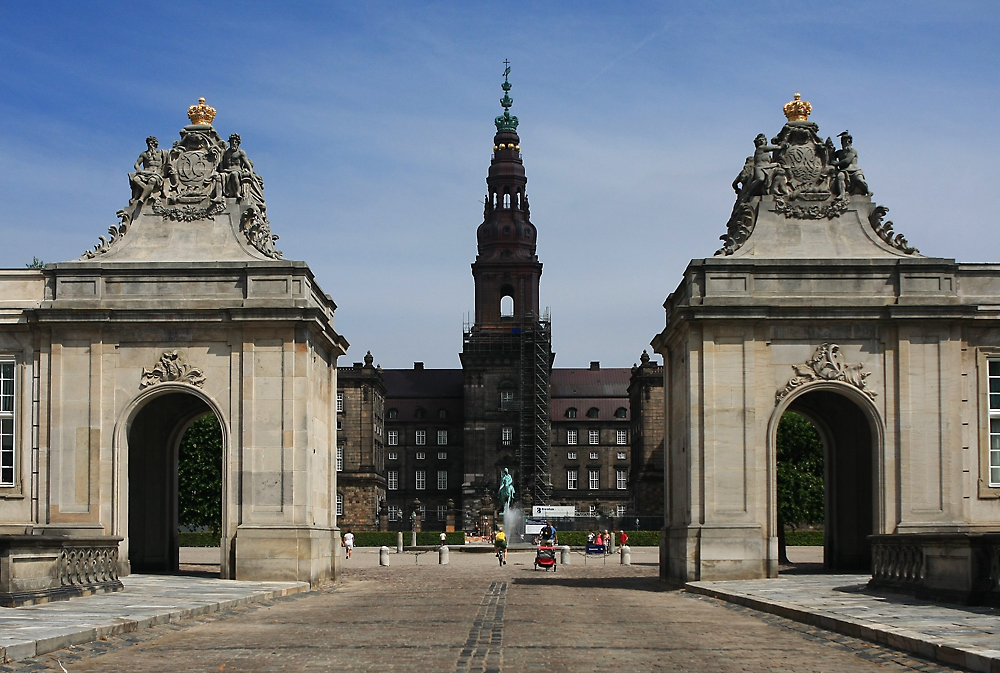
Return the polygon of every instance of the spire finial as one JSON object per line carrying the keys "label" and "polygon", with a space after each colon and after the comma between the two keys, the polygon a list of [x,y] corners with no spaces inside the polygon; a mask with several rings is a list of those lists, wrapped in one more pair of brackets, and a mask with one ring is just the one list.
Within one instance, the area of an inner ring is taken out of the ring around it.
{"label": "spire finial", "polygon": [[505,59],[504,80],[501,86],[504,92],[504,97],[499,101],[504,109],[503,115],[497,117],[495,122],[498,132],[503,131],[516,131],[518,123],[517,117],[510,114],[509,110],[513,103],[513,99],[509,96],[509,92],[512,86],[508,80],[511,69],[509,60]]}

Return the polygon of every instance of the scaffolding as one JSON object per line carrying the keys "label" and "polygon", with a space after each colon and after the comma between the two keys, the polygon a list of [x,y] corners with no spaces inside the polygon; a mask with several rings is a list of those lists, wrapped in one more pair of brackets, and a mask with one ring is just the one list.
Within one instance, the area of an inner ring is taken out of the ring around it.
{"label": "scaffolding", "polygon": [[516,364],[518,375],[518,395],[515,405],[503,409],[518,412],[519,423],[515,454],[517,464],[516,489],[520,494],[531,493],[533,505],[551,505],[552,486],[549,464],[550,423],[550,407],[551,337],[549,314],[547,310],[540,319],[531,321],[521,320],[484,328],[466,322],[463,331],[463,355],[502,357]]}

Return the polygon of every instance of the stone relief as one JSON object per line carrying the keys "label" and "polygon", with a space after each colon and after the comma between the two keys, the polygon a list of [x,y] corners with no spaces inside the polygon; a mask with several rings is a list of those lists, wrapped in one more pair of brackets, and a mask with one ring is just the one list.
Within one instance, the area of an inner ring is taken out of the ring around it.
{"label": "stone relief", "polygon": [[866,380],[872,373],[863,371],[864,364],[846,364],[838,344],[825,343],[818,347],[811,358],[805,364],[792,366],[796,373],[788,382],[785,387],[776,393],[776,404],[781,402],[790,392],[804,384],[815,381],[841,381],[854,386],[874,401],[877,393],[867,387]]}
{"label": "stone relief", "polygon": [[[133,221],[146,205],[165,220],[188,222],[213,218],[225,210],[229,200],[253,210],[254,231],[271,231],[267,220],[263,180],[255,172],[252,162],[240,145],[242,140],[238,134],[231,134],[228,145],[212,126],[216,111],[201,98],[198,105],[189,107],[188,116],[192,123],[180,130],[180,137],[169,150],[160,149],[156,136],[146,138],[147,149],[141,153],[135,163],[134,171],[128,175],[131,192],[129,204],[117,213],[122,224],[110,229],[111,239],[100,238],[100,243],[83,255],[82,259],[90,259],[109,252],[127,234]],[[279,258],[281,252],[274,250],[272,242],[262,246],[250,241],[260,251],[272,258]],[[255,235],[258,242],[263,241],[263,235]]]}
{"label": "stone relief", "polygon": [[250,206],[244,212],[241,218],[240,229],[246,238],[248,243],[265,255],[274,259],[282,258],[282,252],[274,248],[274,243],[279,237],[271,233],[268,220],[254,206]]}
{"label": "stone relief", "polygon": [[715,255],[730,255],[740,248],[752,231],[756,216],[756,208],[750,203],[753,199],[767,195],[774,196],[775,211],[789,218],[802,219],[835,218],[847,210],[851,195],[871,196],[866,179],[857,162],[858,155],[852,144],[853,139],[847,130],[840,134],[841,149],[837,149],[831,138],[822,139],[818,134],[818,125],[807,120],[813,107],[796,93],[795,99],[784,106],[787,121],[777,136],[768,141],[764,134],[758,134],[754,141],[754,154],[746,159],[744,166],[732,184],[737,197],[727,228],[727,233],[720,237],[725,245]]}
{"label": "stone relief", "polygon": [[907,254],[919,254],[919,250],[909,245],[907,239],[901,234],[897,234],[893,237],[893,221],[888,221],[883,224],[882,221],[889,209],[885,207],[876,205],[869,215],[869,222],[876,234],[885,242],[889,245]]}
{"label": "stone relief", "polygon": [[164,382],[181,382],[200,387],[204,384],[205,380],[202,370],[190,365],[178,351],[170,351],[162,354],[159,361],[152,370],[143,368],[140,384],[140,389]]}

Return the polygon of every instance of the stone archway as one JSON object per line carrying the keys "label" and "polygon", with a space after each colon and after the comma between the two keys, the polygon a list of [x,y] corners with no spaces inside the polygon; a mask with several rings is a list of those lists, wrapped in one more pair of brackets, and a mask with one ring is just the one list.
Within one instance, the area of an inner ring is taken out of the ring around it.
{"label": "stone archway", "polygon": [[[871,561],[871,550],[868,536],[878,532],[880,501],[877,496],[881,480],[882,430],[878,412],[869,399],[849,385],[835,382],[825,382],[802,387],[777,406],[771,419],[769,435],[771,483],[776,484],[775,447],[778,423],[785,412],[792,411],[807,417],[817,429],[823,441],[825,473],[824,477],[825,521],[824,566],[829,570],[869,572]],[[772,486],[772,511],[776,511],[776,486]],[[772,518],[772,536],[777,537],[776,513]]]}
{"label": "stone archway", "polygon": [[[226,520],[226,441],[225,424],[216,406],[198,390],[184,385],[165,385],[135,400],[121,431],[121,452],[125,455],[126,475],[125,484],[127,505],[122,533],[126,539],[127,559],[131,572],[174,572],[178,570],[178,456],[180,444],[184,434],[193,421],[206,414],[214,414],[223,429],[223,448],[222,529]],[[222,554],[220,575],[227,578],[231,574],[226,555]]]}

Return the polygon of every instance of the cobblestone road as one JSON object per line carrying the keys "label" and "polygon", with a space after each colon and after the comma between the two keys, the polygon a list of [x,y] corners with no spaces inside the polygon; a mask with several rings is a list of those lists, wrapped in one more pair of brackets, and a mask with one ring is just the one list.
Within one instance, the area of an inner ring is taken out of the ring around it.
{"label": "cobblestone road", "polygon": [[872,644],[703,597],[663,588],[656,579],[655,550],[634,552],[631,568],[591,561],[584,567],[580,555],[554,573],[533,572],[530,553],[512,553],[508,565],[499,569],[492,554],[453,553],[451,566],[436,566],[436,554],[392,556],[392,567],[377,568],[377,555],[360,549],[351,561],[342,584],[329,589],[274,600],[146,630],[1,666],[0,671],[119,671],[637,671],[786,671],[793,672],[955,671]]}

